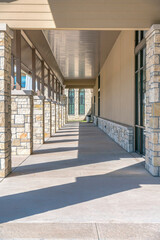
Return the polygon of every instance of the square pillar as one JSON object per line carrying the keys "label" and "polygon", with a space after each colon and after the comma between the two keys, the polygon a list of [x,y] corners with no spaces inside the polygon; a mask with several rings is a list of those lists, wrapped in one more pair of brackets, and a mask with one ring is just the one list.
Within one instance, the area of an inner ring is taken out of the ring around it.
{"label": "square pillar", "polygon": [[45,125],[45,141],[49,138],[51,137],[51,99],[46,99],[44,103],[45,107],[44,110],[45,108],[44,112],[45,120],[44,119]]}
{"label": "square pillar", "polygon": [[33,99],[33,145],[39,145],[44,143],[44,103],[45,97],[43,96],[34,96]]}
{"label": "square pillar", "polygon": [[63,125],[65,125],[65,115],[66,117],[65,109],[65,105],[63,105]]}
{"label": "square pillar", "polygon": [[33,149],[33,91],[27,90],[14,90],[12,91],[11,104],[11,121],[12,141],[12,155],[29,155],[32,153]]}
{"label": "square pillar", "polygon": [[64,122],[63,119],[64,121],[63,116],[64,115],[63,108],[63,104],[61,107],[61,125],[63,128],[64,124]]}
{"label": "square pillar", "polygon": [[0,24],[0,177],[4,177],[8,175],[11,171],[11,43],[12,33],[11,31],[6,24]]}
{"label": "square pillar", "polygon": [[160,25],[153,25],[146,35],[146,148],[145,161],[146,159],[145,165],[146,169],[154,176],[160,176]]}
{"label": "square pillar", "polygon": [[60,104],[56,103],[56,131],[59,130],[59,105]]}
{"label": "square pillar", "polygon": [[62,111],[61,104],[59,104],[59,130],[62,126],[61,118],[62,114]]}
{"label": "square pillar", "polygon": [[53,101],[51,103],[51,112],[52,116],[51,131],[51,135],[53,136],[55,134],[56,130],[56,103],[57,102]]}

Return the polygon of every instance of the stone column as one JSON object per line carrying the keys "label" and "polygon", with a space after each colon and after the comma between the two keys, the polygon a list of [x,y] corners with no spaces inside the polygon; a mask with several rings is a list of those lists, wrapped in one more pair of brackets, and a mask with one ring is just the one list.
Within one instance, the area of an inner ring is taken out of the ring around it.
{"label": "stone column", "polygon": [[12,91],[11,104],[11,114],[12,112],[11,121],[12,141],[12,155],[29,155],[32,153],[33,149],[33,91],[27,90],[14,90]]}
{"label": "stone column", "polygon": [[154,176],[160,176],[160,25],[153,25],[146,35],[146,151],[145,158],[146,162],[145,165],[147,170]]}
{"label": "stone column", "polygon": [[33,99],[33,144],[35,145],[39,145],[44,143],[44,101],[45,97],[43,96],[34,96]]}
{"label": "stone column", "polygon": [[12,33],[11,31],[6,24],[0,24],[0,177],[4,177],[8,175],[11,171],[11,41]]}
{"label": "stone column", "polygon": [[63,107],[63,120],[65,126],[65,114],[66,116],[65,109],[65,104]]}
{"label": "stone column", "polygon": [[60,130],[59,129],[59,104],[57,102],[56,107],[56,131]]}
{"label": "stone column", "polygon": [[45,121],[45,141],[49,138],[51,137],[51,99],[46,99],[45,102],[45,109],[44,114],[45,118],[44,123]]}
{"label": "stone column", "polygon": [[51,130],[51,136],[53,136],[55,134],[56,130],[56,102],[54,101],[52,101],[51,104],[52,119]]}
{"label": "stone column", "polygon": [[64,107],[62,103],[61,110],[61,125],[63,128],[64,124],[64,118],[63,117],[64,113],[63,109]]}
{"label": "stone column", "polygon": [[61,104],[59,104],[59,128],[60,130],[62,125],[61,120],[61,114],[62,116],[61,108]]}

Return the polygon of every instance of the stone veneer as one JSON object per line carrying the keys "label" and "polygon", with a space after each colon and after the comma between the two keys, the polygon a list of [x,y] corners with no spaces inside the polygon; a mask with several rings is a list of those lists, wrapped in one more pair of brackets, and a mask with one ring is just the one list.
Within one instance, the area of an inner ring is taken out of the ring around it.
{"label": "stone veneer", "polygon": [[64,125],[64,108],[63,103],[61,109],[62,109],[61,112],[61,124],[63,128]]}
{"label": "stone veneer", "polygon": [[0,24],[0,177],[4,177],[8,175],[11,171],[11,41],[12,33],[11,31],[6,24]]}
{"label": "stone veneer", "polygon": [[11,102],[11,121],[12,141],[12,155],[29,155],[32,153],[33,149],[33,92],[28,90],[29,91],[18,90],[14,90],[12,91]]}
{"label": "stone veneer", "polygon": [[160,176],[160,25],[153,25],[146,35],[146,142],[145,146],[146,148],[146,152],[145,156],[146,164],[145,163],[146,168],[152,175],[156,176]]}
{"label": "stone veneer", "polygon": [[36,145],[43,144],[44,142],[44,101],[45,97],[41,96],[34,96],[33,99],[33,144]]}
{"label": "stone veneer", "polygon": [[44,101],[45,105],[44,103],[45,108],[44,106],[45,111],[44,112],[45,118],[44,123],[45,121],[45,141],[49,138],[51,137],[51,99],[47,99]]}
{"label": "stone veneer", "polygon": [[56,131],[60,130],[59,129],[59,103],[56,103]]}
{"label": "stone veneer", "polygon": [[[68,120],[70,121],[75,120],[79,121],[77,120],[85,120],[87,114],[91,114],[92,100],[92,89],[85,89],[85,114],[83,115],[79,115],[79,89],[74,89],[75,91],[75,114],[73,115],[68,115]],[[68,107],[68,93],[69,89],[67,89],[66,88],[65,93],[67,97],[67,109]]]}
{"label": "stone veneer", "polygon": [[94,122],[97,126],[98,123],[98,127],[102,130],[117,143],[128,152],[133,152],[134,150],[134,128],[131,126],[124,125],[107,120],[102,118],[96,117],[94,117]]}
{"label": "stone veneer", "polygon": [[51,103],[51,115],[52,113],[51,122],[51,135],[53,136],[55,134],[56,130],[56,103],[57,102],[53,101]]}
{"label": "stone veneer", "polygon": [[62,122],[61,124],[62,118],[61,120],[62,113],[61,115],[62,108],[60,103],[59,106],[59,130],[62,126]]}

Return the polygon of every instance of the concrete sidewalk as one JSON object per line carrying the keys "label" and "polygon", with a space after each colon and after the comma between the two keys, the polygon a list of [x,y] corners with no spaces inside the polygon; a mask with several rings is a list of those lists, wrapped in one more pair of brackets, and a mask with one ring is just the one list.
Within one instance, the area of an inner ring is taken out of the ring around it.
{"label": "concrete sidewalk", "polygon": [[109,239],[160,239],[160,178],[153,178],[144,168],[144,160],[135,154],[129,154],[115,143],[100,130],[92,124],[74,122],[68,124],[51,138],[43,145],[17,167],[7,178],[0,182],[0,239],[75,239],[98,239],[102,240]]}

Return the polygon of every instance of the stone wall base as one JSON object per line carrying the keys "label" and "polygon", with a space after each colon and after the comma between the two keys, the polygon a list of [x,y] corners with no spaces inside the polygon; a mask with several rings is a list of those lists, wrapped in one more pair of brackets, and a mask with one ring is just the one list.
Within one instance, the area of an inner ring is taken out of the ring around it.
{"label": "stone wall base", "polygon": [[145,163],[145,167],[147,171],[153,175],[153,176],[158,177],[160,176],[160,167],[158,166],[153,166],[153,165],[149,163]]}
{"label": "stone wall base", "polygon": [[134,150],[134,129],[132,126],[128,126],[116,123],[105,119],[94,117],[94,123],[97,123],[98,120],[98,127],[103,131],[117,143],[128,152],[133,152]]}

